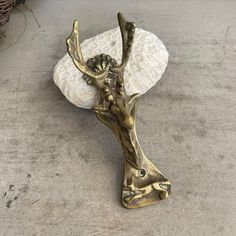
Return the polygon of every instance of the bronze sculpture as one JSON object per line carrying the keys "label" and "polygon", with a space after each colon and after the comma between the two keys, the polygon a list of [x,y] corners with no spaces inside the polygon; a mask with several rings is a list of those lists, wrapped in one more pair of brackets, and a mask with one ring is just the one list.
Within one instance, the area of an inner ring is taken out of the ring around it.
{"label": "bronze sculpture", "polygon": [[145,156],[138,142],[136,133],[135,122],[135,111],[139,94],[127,95],[124,86],[124,70],[130,55],[134,38],[135,28],[134,23],[125,21],[121,13],[118,13],[118,20],[122,38],[122,61],[119,65],[116,60],[112,58],[108,55],[102,54],[90,59],[85,62],[81,52],[79,38],[79,30],[78,21],[74,21],[73,30],[67,41],[67,50],[73,61],[75,66],[84,74],[84,78],[92,85],[96,86],[100,93],[100,100],[99,104],[93,107],[97,118],[110,128],[116,136],[123,149],[123,153],[125,160],[125,165],[124,178],[122,190],[122,202],[124,207],[129,208],[136,208],[149,205],[160,200],[164,199],[170,195],[171,186],[170,182],[166,179],[153,163]]}

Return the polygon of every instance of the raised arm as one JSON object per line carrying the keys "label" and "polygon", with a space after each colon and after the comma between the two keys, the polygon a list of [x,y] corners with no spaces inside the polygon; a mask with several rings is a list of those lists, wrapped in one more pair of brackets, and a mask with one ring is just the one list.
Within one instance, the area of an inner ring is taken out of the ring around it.
{"label": "raised arm", "polygon": [[132,22],[127,22],[122,14],[119,12],[117,16],[121,33],[122,39],[122,59],[121,64],[113,68],[112,67],[112,71],[122,73],[126,65],[128,62],[131,52],[134,38],[135,30],[135,24]]}
{"label": "raised arm", "polygon": [[88,68],[85,62],[84,61],[81,50],[79,39],[79,25],[77,20],[75,20],[73,24],[73,29],[71,34],[67,39],[66,44],[67,42],[67,50],[73,61],[76,67],[85,75],[94,81],[99,80],[106,77],[108,73],[108,71],[106,70],[98,72],[94,72]]}

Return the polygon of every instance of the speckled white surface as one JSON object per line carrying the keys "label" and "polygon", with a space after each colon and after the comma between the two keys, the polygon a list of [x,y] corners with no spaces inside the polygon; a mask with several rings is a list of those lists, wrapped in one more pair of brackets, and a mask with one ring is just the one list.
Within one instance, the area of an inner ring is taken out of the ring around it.
{"label": "speckled white surface", "polygon": [[[136,30],[132,52],[128,63],[125,69],[124,77],[125,87],[128,95],[136,93],[144,94],[159,81],[166,68],[168,61],[168,53],[164,45],[157,36],[152,33],[145,31],[142,29],[137,28]],[[75,67],[70,57],[67,53],[58,63],[55,68],[53,78],[55,83],[70,102],[79,107],[90,109],[98,102],[99,94],[97,90],[94,86],[88,85],[82,77],[82,73]],[[92,38],[85,40],[81,45],[83,56],[85,61],[89,58],[93,57],[102,53],[108,54],[119,62],[121,61],[122,49],[122,42],[119,28],[117,28],[107,31]]]}

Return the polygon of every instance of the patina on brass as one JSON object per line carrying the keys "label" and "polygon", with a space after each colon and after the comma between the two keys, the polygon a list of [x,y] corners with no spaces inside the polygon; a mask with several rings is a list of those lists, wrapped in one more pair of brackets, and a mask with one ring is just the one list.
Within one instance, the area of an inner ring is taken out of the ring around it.
{"label": "patina on brass", "polygon": [[171,184],[162,174],[158,169],[144,154],[138,142],[135,125],[135,111],[139,94],[127,95],[124,86],[124,70],[130,55],[134,38],[135,28],[135,24],[131,22],[126,22],[121,13],[118,13],[118,20],[122,38],[122,44],[123,50],[121,63],[119,64],[112,58],[108,55],[102,54],[90,59],[85,64],[81,51],[79,39],[79,28],[78,21],[74,21],[73,30],[67,41],[67,46],[68,52],[72,59],[75,65],[83,74],[88,83],[96,86],[100,93],[100,103],[92,108],[96,114],[97,118],[107,126],[112,129],[123,149],[123,153],[125,160],[125,166],[122,193],[122,202],[124,207],[129,208],[137,208],[149,205],[158,201],[164,199],[170,195]]}

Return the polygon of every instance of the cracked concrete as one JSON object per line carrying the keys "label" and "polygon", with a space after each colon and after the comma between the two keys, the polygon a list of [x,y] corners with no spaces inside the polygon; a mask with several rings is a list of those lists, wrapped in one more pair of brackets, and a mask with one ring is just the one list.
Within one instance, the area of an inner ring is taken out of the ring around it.
{"label": "cracked concrete", "polygon": [[[0,37],[0,235],[8,236],[15,235],[112,235],[169,235],[235,235],[236,231],[236,191],[235,186],[236,120],[236,2],[215,0],[195,1],[177,0],[120,1],[106,0],[89,2],[85,0],[56,1],[52,0],[34,1],[27,5],[13,10],[7,29]],[[121,149],[110,130],[100,123],[92,112],[80,109],[68,103],[52,81],[52,72],[56,63],[66,52],[65,40],[71,30],[73,20],[78,18],[81,24],[81,41],[117,26],[116,11],[121,11],[130,20],[134,20],[138,26],[155,33],[165,43],[170,55],[170,59],[167,70],[162,80],[148,93],[141,98],[139,103],[137,123],[138,136],[142,147],[147,155],[173,183],[171,198],[156,205],[136,210],[128,210],[121,207],[120,199],[123,165]]]}

